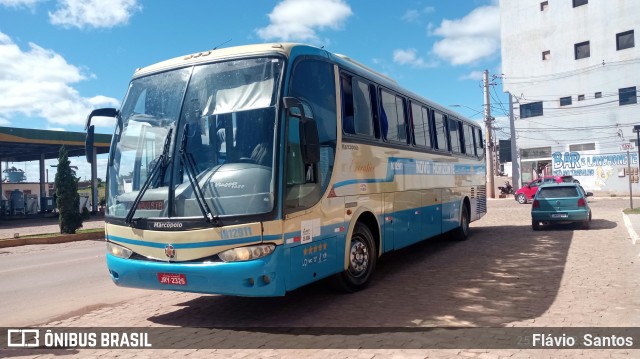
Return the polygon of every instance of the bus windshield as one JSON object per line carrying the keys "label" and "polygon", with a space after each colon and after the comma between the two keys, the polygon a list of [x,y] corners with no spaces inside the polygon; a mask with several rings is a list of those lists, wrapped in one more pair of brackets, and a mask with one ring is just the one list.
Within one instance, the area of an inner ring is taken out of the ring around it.
{"label": "bus windshield", "polygon": [[274,180],[273,161],[276,114],[275,107],[284,60],[276,57],[261,57],[225,61],[178,69],[134,79],[131,83],[120,113],[121,120],[115,132],[108,170],[107,216],[116,218],[183,217],[243,215],[265,213],[273,210],[274,196]]}

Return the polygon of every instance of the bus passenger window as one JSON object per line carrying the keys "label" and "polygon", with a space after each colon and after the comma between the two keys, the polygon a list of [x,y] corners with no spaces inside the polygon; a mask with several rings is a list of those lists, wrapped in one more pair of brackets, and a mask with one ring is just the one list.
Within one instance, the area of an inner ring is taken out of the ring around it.
{"label": "bus passenger window", "polygon": [[447,140],[447,134],[443,114],[437,111],[434,111],[434,117],[435,129],[434,127],[436,143],[436,148],[442,150],[447,151],[449,150]]}
{"label": "bus passenger window", "polygon": [[351,80],[350,76],[341,73],[342,106],[343,132],[350,134],[355,134],[354,114],[353,93]]}
{"label": "bus passenger window", "polygon": [[464,132],[464,138],[465,152],[467,155],[474,156],[476,155],[475,150],[475,148],[473,136],[473,130],[471,126],[467,124],[463,124]]}
{"label": "bus passenger window", "polygon": [[358,80],[354,79],[352,88],[353,92],[354,118],[354,125],[356,134],[369,136],[373,137],[373,124],[371,100],[368,84]]}
{"label": "bus passenger window", "polygon": [[341,83],[343,107],[343,130],[345,133],[374,137],[373,121],[370,89],[367,83],[343,73],[341,76]]}
{"label": "bus passenger window", "polygon": [[383,124],[383,130],[384,128],[384,119],[386,118],[388,126],[387,130],[386,139],[390,141],[399,142],[407,142],[407,128],[404,113],[404,102],[403,98],[396,96],[385,91],[381,91],[381,113]]}
{"label": "bus passenger window", "polygon": [[484,145],[482,137],[482,133],[479,127],[474,129],[475,139],[475,145],[478,158],[479,157],[483,157],[484,155]]}
{"label": "bus passenger window", "polygon": [[461,153],[462,151],[460,140],[459,121],[453,119],[449,119],[449,130],[451,145],[451,151],[455,153]]}
{"label": "bus passenger window", "polygon": [[420,146],[431,147],[430,130],[429,121],[428,110],[422,107],[418,104],[412,103],[411,105],[414,135],[415,145]]}

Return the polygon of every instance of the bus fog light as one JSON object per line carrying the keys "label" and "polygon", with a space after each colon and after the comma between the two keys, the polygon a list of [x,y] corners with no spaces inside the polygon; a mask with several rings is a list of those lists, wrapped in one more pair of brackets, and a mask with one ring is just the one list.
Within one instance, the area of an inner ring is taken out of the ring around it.
{"label": "bus fog light", "polygon": [[256,259],[264,257],[272,253],[275,249],[275,244],[261,244],[263,245],[258,245],[243,247],[236,248],[225,251],[218,254],[219,258],[225,262],[230,262],[247,261]]}
{"label": "bus fog light", "polygon": [[116,244],[109,242],[107,242],[107,251],[114,256],[126,259],[130,257],[133,253],[132,251],[126,248]]}

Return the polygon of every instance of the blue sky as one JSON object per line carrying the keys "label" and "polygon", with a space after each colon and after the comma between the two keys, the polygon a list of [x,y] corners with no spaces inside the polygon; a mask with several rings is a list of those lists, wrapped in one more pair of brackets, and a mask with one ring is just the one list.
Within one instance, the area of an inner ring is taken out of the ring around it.
{"label": "blue sky", "polygon": [[[169,58],[206,50],[222,44],[227,46],[284,41],[302,42],[324,47],[330,51],[344,54],[394,78],[403,86],[443,105],[460,104],[459,112],[480,121],[483,101],[481,73],[486,68],[491,75],[500,73],[500,22],[497,0],[471,0],[449,1],[421,0],[399,1],[373,0],[244,0],[226,1],[204,0],[0,0],[0,93],[0,126],[76,131],[82,131],[87,114],[93,108],[119,106],[134,70]],[[29,181],[37,181],[37,167],[32,164],[15,165],[26,170]],[[507,102],[497,78],[493,91],[494,101]],[[113,124],[104,122],[96,130],[101,133],[112,133]],[[81,158],[72,161],[80,166],[79,175],[89,176]],[[494,111],[494,116],[504,115],[501,110]],[[99,168],[99,177],[104,178],[104,170]]]}

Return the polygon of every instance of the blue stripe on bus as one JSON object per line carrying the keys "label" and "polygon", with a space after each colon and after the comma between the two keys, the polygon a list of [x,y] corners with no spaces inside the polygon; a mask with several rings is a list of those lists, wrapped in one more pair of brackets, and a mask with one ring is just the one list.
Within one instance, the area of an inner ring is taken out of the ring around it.
{"label": "blue stripe on bus", "polygon": [[[179,249],[188,249],[209,247],[214,246],[231,245],[257,242],[261,241],[260,236],[252,236],[254,237],[249,237],[227,240],[219,240],[203,242],[189,243],[171,243],[174,248]],[[106,239],[134,245],[156,248],[163,248],[168,244],[166,243],[143,241],[108,235]]]}
{"label": "blue stripe on bus", "polygon": [[353,179],[335,183],[333,187],[336,188],[353,184],[366,183],[376,183],[393,182],[396,174],[396,169],[400,171],[400,175],[463,175],[480,174],[484,175],[486,171],[485,165],[452,164],[452,163],[410,159],[411,158],[402,158],[390,157],[387,166],[387,173],[384,179]]}

